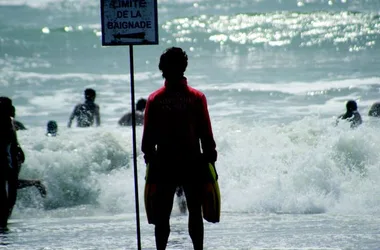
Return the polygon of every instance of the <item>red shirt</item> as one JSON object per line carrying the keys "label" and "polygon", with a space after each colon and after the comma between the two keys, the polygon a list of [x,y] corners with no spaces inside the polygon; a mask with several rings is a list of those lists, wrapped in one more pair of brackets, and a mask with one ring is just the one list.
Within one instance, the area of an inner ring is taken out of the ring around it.
{"label": "red shirt", "polygon": [[144,128],[142,142],[142,150],[146,163],[150,162],[152,158],[156,155],[171,162],[191,160],[200,155],[202,150],[203,155],[206,160],[213,163],[216,161],[217,157],[216,145],[213,136],[211,124],[205,95],[201,92],[187,85],[187,80],[185,77],[181,82],[174,86],[170,86],[166,81],[165,85],[150,95],[147,101],[144,118]]}

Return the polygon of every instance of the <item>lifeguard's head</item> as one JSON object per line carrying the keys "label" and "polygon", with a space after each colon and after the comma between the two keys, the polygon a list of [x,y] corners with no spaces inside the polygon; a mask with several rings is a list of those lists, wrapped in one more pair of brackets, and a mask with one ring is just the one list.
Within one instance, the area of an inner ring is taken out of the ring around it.
{"label": "lifeguard's head", "polygon": [[178,80],[182,79],[186,70],[188,63],[188,58],[186,52],[181,49],[182,48],[176,47],[173,47],[166,49],[162,55],[161,54],[159,65],[159,70],[162,71],[162,75],[165,79],[169,81],[174,80]]}

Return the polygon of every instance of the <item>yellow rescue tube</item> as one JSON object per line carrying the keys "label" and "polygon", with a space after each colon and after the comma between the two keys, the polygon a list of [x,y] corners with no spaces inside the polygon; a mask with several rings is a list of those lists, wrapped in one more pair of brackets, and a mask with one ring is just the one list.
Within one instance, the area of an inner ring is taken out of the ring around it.
{"label": "yellow rescue tube", "polygon": [[147,217],[148,223],[151,224],[155,224],[155,206],[157,190],[157,184],[153,182],[153,176],[150,172],[149,164],[147,164],[146,169],[145,183],[144,192],[144,197],[145,209]]}
{"label": "yellow rescue tube", "polygon": [[204,219],[209,222],[216,223],[220,221],[221,201],[220,191],[217,178],[217,174],[214,165],[208,163],[205,173],[205,181],[203,185],[202,204],[202,211]]}

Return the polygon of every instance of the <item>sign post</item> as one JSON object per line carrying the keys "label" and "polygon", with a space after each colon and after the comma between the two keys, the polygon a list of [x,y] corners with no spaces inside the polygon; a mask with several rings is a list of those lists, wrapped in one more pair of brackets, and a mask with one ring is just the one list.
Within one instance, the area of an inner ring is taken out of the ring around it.
{"label": "sign post", "polygon": [[158,44],[158,25],[157,4],[157,0],[101,0],[101,15],[102,37],[102,46],[118,46],[129,45],[130,65],[130,83],[131,99],[132,121],[133,162],[134,168],[135,201],[137,237],[137,241],[138,249],[141,249],[140,219],[139,212],[139,200],[138,187],[137,164],[136,139],[135,99],[134,86],[134,70],[133,49],[133,45],[153,45]]}

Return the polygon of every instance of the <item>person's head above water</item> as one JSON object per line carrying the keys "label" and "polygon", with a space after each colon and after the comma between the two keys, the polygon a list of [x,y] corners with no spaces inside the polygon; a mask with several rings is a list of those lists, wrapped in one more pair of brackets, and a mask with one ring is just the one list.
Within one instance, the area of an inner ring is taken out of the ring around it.
{"label": "person's head above water", "polygon": [[357,111],[357,105],[356,101],[352,100],[348,100],[350,101],[347,101],[346,106],[347,112],[350,112]]}
{"label": "person's head above water", "polygon": [[47,127],[47,135],[50,136],[56,136],[58,131],[58,126],[56,122],[57,121],[51,120],[49,122],[48,120]]}
{"label": "person's head above water", "polygon": [[0,115],[3,117],[13,117],[14,113],[14,108],[12,104],[12,100],[10,98],[3,96],[1,96],[0,99]]}
{"label": "person's head above water", "polygon": [[188,63],[188,58],[186,52],[181,49],[182,48],[176,47],[172,47],[167,49],[166,49],[162,55],[161,54],[159,65],[159,70],[162,71],[162,75],[167,81],[175,80],[173,81],[180,80],[184,77],[184,73],[186,70]]}
{"label": "person's head above water", "polygon": [[143,98],[141,98],[141,100],[140,98],[136,104],[136,110],[140,111],[144,111],[144,110],[146,106],[147,100]]}
{"label": "person's head above water", "polygon": [[85,100],[87,100],[94,101],[96,97],[96,92],[95,90],[91,88],[87,88],[87,90],[86,88],[84,92]]}
{"label": "person's head above water", "polygon": [[380,102],[375,102],[370,108],[369,112],[368,113],[369,116],[374,117],[378,117],[379,119],[380,115]]}

